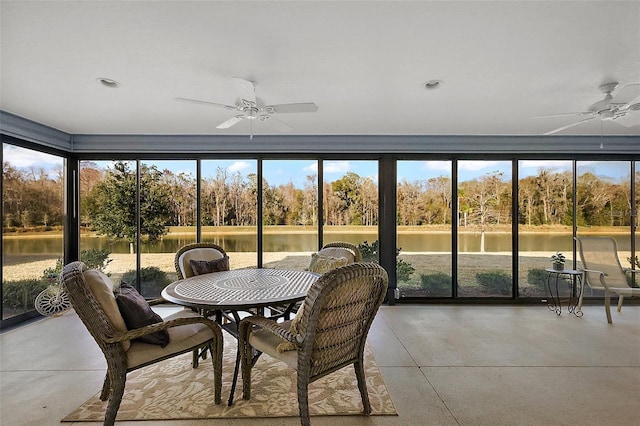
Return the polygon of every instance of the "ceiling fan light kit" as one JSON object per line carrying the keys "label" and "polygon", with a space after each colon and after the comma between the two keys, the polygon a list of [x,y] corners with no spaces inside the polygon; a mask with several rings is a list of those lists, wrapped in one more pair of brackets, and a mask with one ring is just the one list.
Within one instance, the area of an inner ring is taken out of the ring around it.
{"label": "ceiling fan light kit", "polygon": [[[237,124],[243,120],[257,121],[268,124],[275,130],[281,132],[288,132],[292,130],[291,126],[276,118],[275,115],[279,114],[316,112],[319,109],[315,103],[293,103],[285,104],[267,105],[260,99],[256,97],[256,83],[242,78],[235,77],[233,78],[239,97],[233,106],[224,104],[195,99],[179,97],[175,99],[186,101],[210,105],[220,107],[228,110],[237,111],[241,113],[236,115],[221,123],[215,128],[222,129],[227,129]],[[251,126],[250,140],[253,136],[253,126]]]}

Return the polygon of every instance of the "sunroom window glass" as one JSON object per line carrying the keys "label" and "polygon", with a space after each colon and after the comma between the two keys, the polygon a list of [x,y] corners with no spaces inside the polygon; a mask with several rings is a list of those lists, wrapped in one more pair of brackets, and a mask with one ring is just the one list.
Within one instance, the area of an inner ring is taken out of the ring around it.
{"label": "sunroom window glass", "polygon": [[452,165],[450,161],[397,161],[397,248],[401,249],[396,264],[397,279],[401,297],[452,297],[452,262],[451,231],[452,182],[451,175]]}
{"label": "sunroom window glass", "polygon": [[518,164],[519,175],[518,190],[518,213],[519,263],[518,280],[520,297],[531,297],[544,298],[548,294],[547,285],[548,273],[546,269],[552,267],[551,256],[560,251],[566,258],[565,268],[571,269],[573,265],[573,198],[572,187],[573,183],[572,160],[521,160]]}
{"label": "sunroom window glass", "polygon": [[304,269],[309,265],[310,255],[317,249],[318,241],[318,204],[317,191],[318,183],[317,160],[266,160],[262,162],[263,178],[262,192],[263,255],[263,266],[275,268],[294,269]]}
{"label": "sunroom window glass", "polygon": [[201,208],[202,232],[201,241],[206,242],[212,242],[222,247],[230,258],[230,269],[257,267],[257,160],[201,160]]}
{"label": "sunroom window glass", "polygon": [[49,286],[56,284],[56,278],[62,267],[63,251],[63,226],[64,158],[3,143],[2,206],[2,236],[3,240],[2,261],[2,320],[33,312],[36,297]]}
{"label": "sunroom window glass", "polygon": [[512,167],[511,161],[472,160],[458,161],[458,272],[458,297],[509,297],[512,293],[512,239],[511,235],[512,215],[511,171]]}
{"label": "sunroom window glass", "polygon": [[[639,234],[640,230],[640,219],[639,215],[640,211],[640,162],[634,162],[635,168],[635,174],[634,178],[635,180],[634,184],[635,188],[634,192],[635,196],[635,209],[631,219],[633,222],[632,230],[635,238],[635,251],[632,255],[632,262],[631,267],[636,270],[640,270],[640,238]],[[637,272],[632,275],[634,285],[640,287],[640,277]]]}
{"label": "sunroom window glass", "polygon": [[141,234],[140,275],[140,293],[147,298],[158,298],[163,288],[177,279],[174,262],[176,252],[182,246],[196,241],[196,160],[174,160],[166,161],[142,160],[140,164],[140,224]]}
{"label": "sunroom window glass", "polygon": [[378,246],[378,223],[379,219],[378,180],[378,162],[362,160],[324,160],[323,165],[323,244],[336,241],[348,242],[359,247],[365,261],[379,261]]}
{"label": "sunroom window glass", "polygon": [[[631,180],[631,161],[578,161],[576,166],[577,170],[577,236],[603,236],[615,238],[618,248],[618,255],[623,267],[631,267],[628,259],[631,255]],[[603,292],[586,287],[585,297],[594,296],[602,296]]]}
{"label": "sunroom window glass", "polygon": [[136,187],[136,161],[102,161],[82,160],[80,164],[79,176],[80,182],[80,259],[90,267],[102,270],[118,283],[124,278],[134,284],[136,278],[137,262]]}

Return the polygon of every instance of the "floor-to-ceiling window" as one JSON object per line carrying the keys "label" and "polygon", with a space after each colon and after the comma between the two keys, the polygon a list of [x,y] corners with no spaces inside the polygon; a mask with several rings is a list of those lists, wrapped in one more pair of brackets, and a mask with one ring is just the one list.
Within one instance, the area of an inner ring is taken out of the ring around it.
{"label": "floor-to-ceiling window", "polygon": [[[633,205],[633,210],[631,218],[632,224],[632,231],[635,239],[634,242],[634,256],[630,256],[630,260],[631,268],[636,270],[640,269],[640,258],[637,254],[640,247],[640,237],[637,232],[640,228],[640,162],[634,162],[634,188],[635,202]],[[634,285],[640,287],[640,276],[639,278],[636,273],[631,275]]]}
{"label": "floor-to-ceiling window", "polygon": [[80,206],[80,259],[90,267],[101,269],[115,281],[125,280],[134,285],[137,279],[137,176],[137,166],[135,161],[99,161],[85,160],[80,162],[79,176]]}
{"label": "floor-to-ceiling window", "polygon": [[311,253],[317,250],[318,242],[318,179],[317,160],[284,160],[275,159],[262,161],[263,190],[262,195],[263,253],[263,266],[277,268],[303,269],[308,266]]}
{"label": "floor-to-ceiling window", "polygon": [[[631,193],[631,161],[577,161],[576,169],[577,179],[577,187],[576,191],[577,209],[576,215],[577,225],[577,236],[605,236],[614,238],[617,242],[619,259],[624,267],[630,267],[631,249],[632,198]],[[588,288],[585,296],[602,296],[601,292]]]}
{"label": "floor-to-ceiling window", "polygon": [[201,188],[200,193],[202,233],[201,242],[212,242],[222,247],[230,257],[230,269],[257,267],[257,197],[258,193],[257,176],[257,160],[201,160]]}
{"label": "floor-to-ceiling window", "polygon": [[361,160],[324,160],[323,165],[323,240],[324,244],[335,241],[343,241],[358,245],[365,261],[378,261],[378,214],[379,210],[378,191],[378,162]]}
{"label": "floor-to-ceiling window", "polygon": [[140,291],[145,297],[152,298],[159,297],[163,288],[177,279],[174,262],[175,252],[185,244],[196,242],[196,160],[182,160],[160,161],[143,160],[139,162],[140,189],[139,194],[141,242],[140,249]]}
{"label": "floor-to-ceiling window", "polygon": [[458,181],[457,185],[458,197],[458,297],[506,297],[512,295],[512,196],[511,183],[512,165],[511,161],[466,160],[458,162]]}
{"label": "floor-to-ceiling window", "polygon": [[451,297],[453,293],[452,280],[452,227],[451,218],[452,194],[451,161],[397,161],[397,247],[400,251],[396,263],[397,279],[401,297]]}
{"label": "floor-to-ceiling window", "polygon": [[[158,296],[160,289],[175,278],[173,256],[181,245],[200,240],[217,242],[230,254],[232,268],[259,266],[304,269],[321,242],[346,241],[358,245],[367,260],[379,260],[379,219],[378,160],[324,159],[320,156],[301,159],[268,158],[165,160],[81,160],[79,169],[80,259],[92,267],[102,268],[115,281],[132,281],[148,297]],[[637,163],[616,158],[592,161],[587,158],[531,160],[432,160],[426,156],[400,160],[395,164],[396,276],[401,298],[544,298],[550,256],[560,250],[567,258],[567,266],[574,267],[572,234],[613,236],[618,243],[622,265],[630,268],[638,246],[637,231],[640,185]],[[28,271],[39,288],[50,284],[43,272],[56,269],[63,250],[62,209],[64,159],[4,144],[3,155],[3,319],[34,307],[24,284],[16,294],[13,283],[16,271]],[[32,201],[42,195],[46,209]],[[22,157],[37,162],[29,167]],[[588,289],[586,296],[602,296]],[[512,183],[513,169],[519,172]],[[386,157],[380,164],[390,164]],[[515,280],[517,293],[512,293]]]}
{"label": "floor-to-ceiling window", "polygon": [[63,260],[63,234],[64,208],[63,204],[64,184],[64,158],[3,143],[2,206],[2,320],[18,317],[33,311],[35,298],[49,286],[56,283],[56,278],[61,269]]}
{"label": "floor-to-ceiling window", "polygon": [[519,269],[518,274],[519,296],[543,298],[548,294],[547,285],[548,272],[544,269],[552,267],[551,256],[558,252],[562,253],[567,259],[566,268],[572,268],[573,226],[573,162],[569,160],[538,161],[532,160],[520,160],[518,164],[518,238],[519,248],[518,259]]}

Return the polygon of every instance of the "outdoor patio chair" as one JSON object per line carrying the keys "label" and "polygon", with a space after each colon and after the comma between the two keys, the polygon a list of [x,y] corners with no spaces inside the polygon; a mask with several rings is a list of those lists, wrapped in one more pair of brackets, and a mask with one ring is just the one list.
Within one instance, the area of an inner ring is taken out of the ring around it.
{"label": "outdoor patio chair", "polygon": [[[117,299],[123,290],[116,288],[110,278],[100,271],[87,268],[83,262],[72,262],[63,268],[61,279],[74,309],[104,354],[107,364],[107,370],[100,397],[102,401],[109,400],[103,425],[113,425],[123,396],[127,373],[140,368],[184,353],[193,352],[192,367],[197,368],[200,350],[208,349],[211,354],[214,374],[213,390],[214,394],[213,401],[218,405],[221,400],[221,380],[223,340],[221,330],[218,324],[189,310],[181,310],[156,323],[135,328],[127,329],[125,317],[131,322],[131,309],[121,312]],[[167,334],[169,339],[157,344],[146,343],[150,338],[152,342],[159,332]],[[141,304],[139,300],[133,302]]]}
{"label": "outdoor patio chair", "polygon": [[194,272],[191,261],[202,263],[209,262],[209,271],[214,273],[214,270],[229,270],[229,262],[228,257],[224,249],[217,244],[204,242],[206,243],[194,243],[183,246],[176,252],[174,261],[176,272],[178,279],[184,279],[196,275],[197,271]]}
{"label": "outdoor patio chair", "polygon": [[376,263],[356,263],[332,270],[321,276],[311,287],[301,309],[293,320],[279,323],[261,316],[248,317],[242,320],[239,327],[239,341],[241,356],[243,387],[243,399],[251,399],[251,370],[262,353],[285,362],[289,366],[297,371],[298,402],[302,425],[309,425],[308,385],[318,379],[353,363],[364,409],[365,415],[369,415],[371,411],[364,373],[363,356],[367,335],[374,317],[386,294],[388,279],[386,271]]}
{"label": "outdoor patio chair", "polygon": [[362,256],[360,251],[356,245],[346,242],[341,242],[337,241],[325,244],[322,248],[318,253],[333,256],[339,256],[346,257],[349,261],[349,263],[357,263],[362,262]]}
{"label": "outdoor patio chair", "polygon": [[322,274],[338,267],[362,261],[362,256],[357,246],[346,242],[333,242],[325,244],[317,253],[312,254],[310,263],[308,269],[310,271]]}
{"label": "outdoor patio chair", "polygon": [[[618,300],[617,311],[621,312],[624,296],[632,297],[640,296],[640,288],[630,286],[627,280],[626,272],[636,273],[636,270],[622,268],[618,255],[617,242],[611,237],[575,237],[584,273],[584,281],[593,289],[604,291],[605,309],[608,323],[612,323],[610,308],[610,298],[614,293],[619,296]],[[578,304],[578,310],[581,310],[584,292],[582,290]]]}

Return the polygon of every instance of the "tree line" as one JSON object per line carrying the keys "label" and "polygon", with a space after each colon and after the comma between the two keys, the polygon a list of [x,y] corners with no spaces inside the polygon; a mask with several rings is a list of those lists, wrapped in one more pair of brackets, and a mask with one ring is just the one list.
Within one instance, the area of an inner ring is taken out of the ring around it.
{"label": "tree line", "polygon": [[[131,240],[135,234],[136,213],[135,208],[138,199],[143,234],[153,240],[163,235],[167,226],[194,226],[197,220],[196,203],[196,181],[192,173],[177,173],[144,163],[140,165],[140,194],[136,192],[135,162],[115,161],[105,169],[92,162],[82,162],[80,177],[81,225],[110,236]],[[263,210],[262,220],[264,225],[289,225],[314,226],[321,217],[325,225],[378,225],[378,184],[372,179],[349,171],[338,180],[322,183],[323,211],[318,212],[318,186],[316,174],[307,175],[302,189],[293,184],[271,185],[263,178],[262,189]],[[63,220],[63,173],[61,167],[49,171],[41,167],[20,169],[3,160],[3,226],[5,230],[60,226]],[[200,185],[201,220],[203,226],[254,226],[258,223],[257,212],[258,179],[256,174],[243,174],[218,167],[214,175],[203,178]],[[540,169],[537,174],[519,179],[517,223],[531,226],[550,225],[572,225],[573,197],[571,172]],[[459,225],[484,229],[494,225],[509,225],[512,221],[512,184],[499,172],[494,172],[459,183],[457,189]],[[631,180],[619,182],[590,173],[579,175],[577,183],[577,225],[622,226],[631,224]],[[448,175],[409,182],[403,179],[397,186],[397,225],[404,226],[445,225],[452,222],[453,185]]]}

